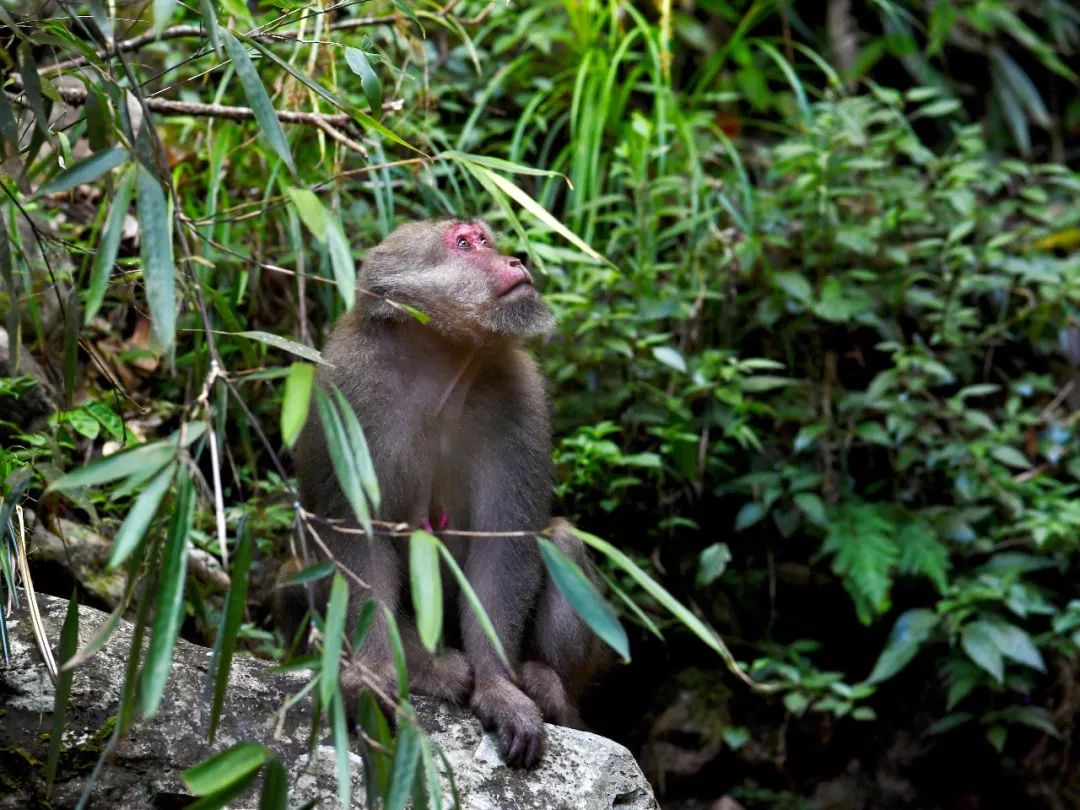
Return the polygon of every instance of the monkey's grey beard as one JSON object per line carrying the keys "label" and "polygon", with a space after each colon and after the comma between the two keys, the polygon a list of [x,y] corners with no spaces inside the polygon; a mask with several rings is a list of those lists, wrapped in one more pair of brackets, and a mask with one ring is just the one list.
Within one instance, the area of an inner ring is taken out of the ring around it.
{"label": "monkey's grey beard", "polygon": [[483,315],[481,319],[482,326],[488,331],[497,334],[509,336],[532,337],[543,334],[554,328],[555,320],[549,308],[538,294],[532,294],[513,301],[503,302]]}

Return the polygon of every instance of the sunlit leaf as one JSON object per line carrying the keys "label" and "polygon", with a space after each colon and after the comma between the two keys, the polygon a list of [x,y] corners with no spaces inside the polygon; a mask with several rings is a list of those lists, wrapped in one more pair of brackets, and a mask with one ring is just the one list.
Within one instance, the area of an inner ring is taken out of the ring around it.
{"label": "sunlit leaf", "polygon": [[268,332],[257,330],[250,330],[241,332],[231,333],[251,339],[290,353],[309,361],[320,364],[327,365],[322,358],[321,353],[314,349],[301,343]]}
{"label": "sunlit leaf", "polygon": [[268,751],[264,746],[255,742],[241,742],[229,748],[213,755],[183,772],[181,777],[185,785],[191,793],[197,796],[203,796],[219,792],[257,771],[268,759]]}
{"label": "sunlit leaf", "polygon": [[360,77],[361,87],[369,103],[372,114],[376,116],[380,116],[382,105],[382,90],[378,77],[369,62],[365,53],[357,48],[345,47],[344,52],[347,63],[353,72]]}
{"label": "sunlit leaf", "polygon": [[291,448],[298,438],[308,416],[315,370],[313,365],[305,363],[292,363],[284,387],[280,424],[282,439],[286,445]]}
{"label": "sunlit leaf", "polygon": [[435,653],[442,630],[443,618],[443,597],[438,549],[440,541],[430,533],[422,530],[414,530],[409,539],[409,553],[411,592],[418,632],[422,643],[429,652]]}

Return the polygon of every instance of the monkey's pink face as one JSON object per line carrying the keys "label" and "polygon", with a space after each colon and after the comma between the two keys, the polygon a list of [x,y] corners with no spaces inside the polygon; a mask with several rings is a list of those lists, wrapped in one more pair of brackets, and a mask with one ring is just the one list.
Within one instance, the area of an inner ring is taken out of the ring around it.
{"label": "monkey's pink face", "polygon": [[532,276],[522,262],[515,257],[503,255],[496,249],[493,237],[481,226],[473,223],[459,222],[448,226],[443,236],[444,246],[449,254],[460,259],[486,278],[494,295],[499,298],[511,299],[535,293]]}

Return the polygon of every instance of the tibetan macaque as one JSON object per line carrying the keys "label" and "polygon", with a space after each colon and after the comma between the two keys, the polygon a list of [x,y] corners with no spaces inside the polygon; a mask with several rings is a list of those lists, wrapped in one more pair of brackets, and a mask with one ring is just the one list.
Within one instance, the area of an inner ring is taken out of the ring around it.
{"label": "tibetan macaque", "polygon": [[[522,261],[499,253],[488,226],[476,220],[439,220],[404,224],[368,253],[360,272],[359,285],[367,292],[336,325],[326,345],[319,383],[336,385],[348,398],[365,432],[381,490],[380,520],[439,530],[537,533],[549,525],[552,479],[549,404],[537,365],[521,348],[523,340],[549,330],[555,322]],[[546,576],[534,536],[470,537],[448,532],[442,538],[462,566],[492,622],[513,667],[504,668],[464,599],[459,599],[461,649],[448,648],[431,657],[423,649],[409,620],[401,621],[412,691],[470,704],[485,726],[497,732],[502,757],[508,764],[527,767],[537,764],[543,747],[545,721],[577,725],[577,698],[596,661],[597,641]],[[372,594],[400,615],[408,603],[407,539],[339,532],[323,525],[317,529],[336,559],[352,569],[371,589],[351,585],[350,615],[354,618]],[[330,463],[321,425],[313,416],[302,433],[296,456],[303,506],[317,515],[357,525]],[[342,669],[342,682],[353,703],[363,675],[393,695],[396,675],[386,627],[379,618],[362,647]],[[585,548],[564,522],[556,522],[553,540],[588,572]],[[397,303],[417,309],[431,318],[425,324]]]}

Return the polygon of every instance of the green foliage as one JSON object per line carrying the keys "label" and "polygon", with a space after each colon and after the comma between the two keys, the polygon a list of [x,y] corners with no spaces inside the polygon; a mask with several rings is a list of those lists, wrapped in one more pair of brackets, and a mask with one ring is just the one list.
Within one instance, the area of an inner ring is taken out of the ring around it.
{"label": "green foliage", "polygon": [[[355,301],[357,259],[404,219],[449,214],[484,215],[503,231],[506,249],[531,255],[560,327],[537,348],[554,390],[558,509],[613,542],[582,534],[598,556],[610,606],[547,545],[543,559],[576,608],[623,655],[642,628],[700,655],[779,694],[739,701],[774,701],[784,733],[809,712],[866,721],[890,709],[875,690],[917,682],[931,738],[976,727],[995,751],[1028,744],[1021,727],[1055,738],[1062,705],[1045,672],[1080,655],[1080,604],[1073,597],[1080,512],[1075,396],[1080,298],[1080,178],[1060,161],[1080,114],[1071,59],[1080,40],[1080,18],[1060,0],[959,3],[888,0],[824,28],[809,3],[456,3],[437,10],[386,2],[326,9],[156,2],[121,25],[93,3],[88,17],[25,21],[0,105],[5,171],[0,228],[0,295],[13,358],[29,352],[56,370],[58,406],[47,419],[9,418],[9,406],[42,393],[31,377],[0,378],[0,556],[5,590],[14,585],[11,504],[39,498],[46,516],[61,504],[115,538],[109,564],[159,584],[163,600],[134,591],[77,659],[104,643],[123,607],[135,607],[138,639],[153,629],[146,659],[136,652],[126,673],[118,732],[131,726],[140,682],[143,711],[153,712],[181,623],[216,640],[219,685],[235,642],[280,648],[241,611],[242,588],[223,594],[184,576],[189,543],[222,557],[235,575],[284,550],[288,533],[305,525],[284,458],[313,410],[322,420],[337,476],[366,532],[380,497],[362,430],[339,394],[312,386],[326,327]],[[369,801],[443,803],[435,756],[405,701],[396,708],[397,735],[368,694],[355,713],[368,738]],[[346,628],[347,580],[335,573],[317,655],[294,664],[314,669],[319,706],[346,774],[346,709],[338,678],[340,651],[384,619],[373,602]],[[413,599],[423,643],[436,650],[443,619],[432,598],[444,564],[490,636],[495,634],[461,568],[438,539],[418,532],[409,549]],[[250,761],[188,786],[208,805],[225,803],[263,770],[265,807],[285,802],[281,763],[242,747]],[[191,27],[119,57],[93,51],[94,24],[108,37]],[[838,593],[843,615],[791,611],[793,596],[824,604]],[[76,114],[60,126],[49,116],[62,91]],[[737,630],[742,669],[720,638]],[[190,104],[250,108],[227,116]],[[736,751],[741,725],[720,736]],[[325,566],[293,581],[329,577]],[[240,545],[242,520],[256,548]]]}

